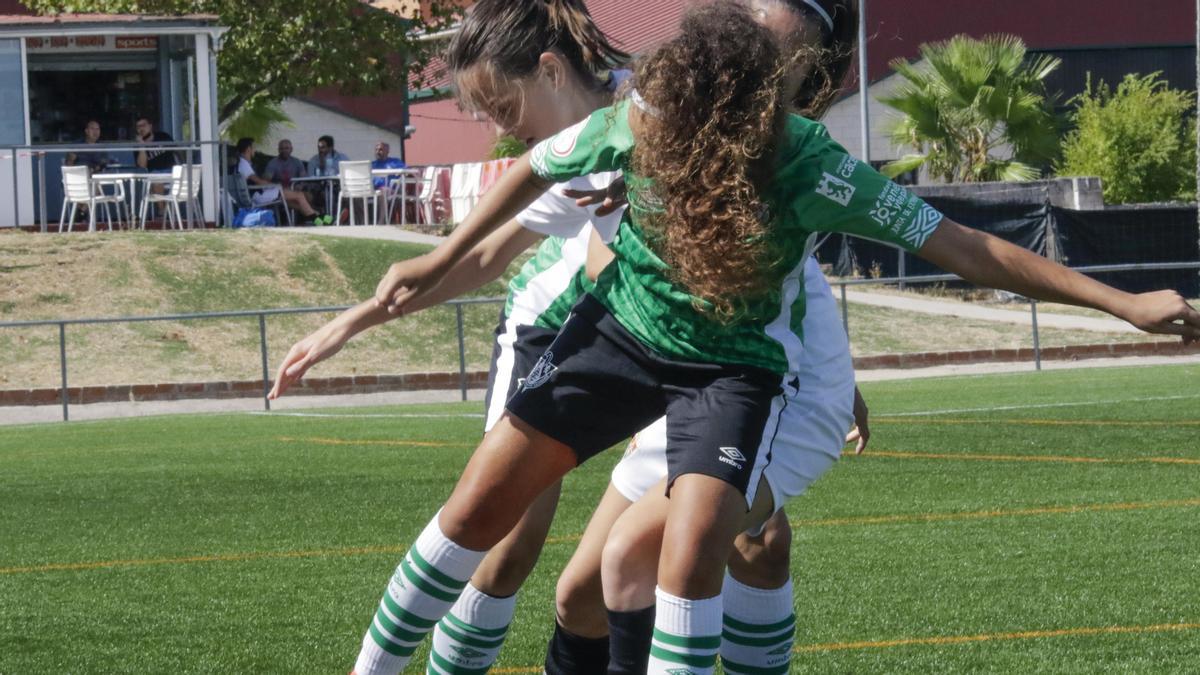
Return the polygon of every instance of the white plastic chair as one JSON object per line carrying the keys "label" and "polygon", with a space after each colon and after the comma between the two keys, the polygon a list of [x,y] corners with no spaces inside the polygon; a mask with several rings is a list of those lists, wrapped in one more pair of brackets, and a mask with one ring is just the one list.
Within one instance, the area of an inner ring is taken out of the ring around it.
{"label": "white plastic chair", "polygon": [[[126,203],[123,184],[116,181],[112,183],[115,187],[114,194],[108,195],[98,191],[96,186],[92,183],[90,171],[87,166],[62,167],[64,197],[59,222],[59,233],[63,232],[64,225],[70,231],[73,225],[77,209],[81,205],[87,205],[89,222],[88,231],[93,232],[96,227],[96,206],[103,205],[105,209],[106,222],[110,231],[112,231],[112,219],[109,205],[117,204],[119,220],[120,214],[120,204]],[[67,213],[67,204],[71,205],[69,217]]]}
{"label": "white plastic chair", "polygon": [[410,202],[415,206],[416,220],[428,224],[434,223],[434,206],[443,200],[436,195],[438,174],[444,169],[436,166],[428,166],[415,178],[418,188],[415,195],[403,194],[397,194],[395,198],[400,201],[402,217],[400,221],[404,224],[407,206]]}
{"label": "white plastic chair", "polygon": [[254,208],[261,208],[272,207],[278,216],[281,209],[289,226],[294,226],[294,214],[284,197],[282,185],[278,184],[258,185],[251,185],[247,184],[248,191],[252,193],[255,192],[262,192],[272,188],[276,188],[278,197],[275,200],[263,202],[253,202]]}
{"label": "white plastic chair", "polygon": [[145,230],[148,208],[151,203],[162,203],[166,206],[164,210],[169,223],[173,220],[172,226],[178,229],[185,229],[179,206],[182,202],[187,204],[191,214],[198,214],[200,210],[197,194],[200,187],[202,172],[202,165],[176,165],[172,169],[170,188],[167,194],[148,193],[142,203],[140,217],[141,229]]}
{"label": "white plastic chair", "polygon": [[347,200],[350,208],[349,221],[352,226],[358,224],[355,217],[354,200],[359,199],[363,200],[364,220],[366,216],[366,199],[373,199],[374,222],[379,223],[379,200],[386,195],[382,189],[376,189],[371,171],[371,161],[340,161],[339,166],[339,177],[340,187],[335,212],[336,224],[341,225],[341,211],[343,199]]}
{"label": "white plastic chair", "polygon": [[462,222],[470,211],[472,206],[471,201],[471,164],[465,163],[460,163],[452,166],[450,196],[452,211],[452,218],[455,223]]}

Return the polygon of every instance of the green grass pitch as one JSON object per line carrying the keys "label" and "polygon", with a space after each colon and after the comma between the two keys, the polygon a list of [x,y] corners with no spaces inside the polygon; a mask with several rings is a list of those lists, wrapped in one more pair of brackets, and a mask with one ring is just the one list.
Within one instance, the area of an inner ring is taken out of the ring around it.
{"label": "green grass pitch", "polygon": [[[795,673],[1003,673],[1196,672],[1200,661],[1200,365],[1129,369],[1096,369],[880,383],[864,386],[874,417],[872,446],[864,457],[846,457],[804,497],[788,507],[796,528],[793,562],[798,628]],[[0,428],[0,673],[73,672],[346,672],[394,564],[448,493],[480,434],[479,403],[327,411],[331,416],[202,415]],[[496,672],[538,672],[553,616],[552,587],[619,453],[609,451],[569,477],[551,541],[519,601],[517,621]]]}

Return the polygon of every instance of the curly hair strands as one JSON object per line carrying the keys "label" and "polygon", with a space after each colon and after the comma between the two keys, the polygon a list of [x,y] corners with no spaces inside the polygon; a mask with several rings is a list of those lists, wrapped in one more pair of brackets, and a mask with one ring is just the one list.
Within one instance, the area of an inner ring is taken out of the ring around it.
{"label": "curly hair strands", "polygon": [[743,4],[720,2],[693,10],[683,19],[680,35],[639,60],[636,67],[637,90],[657,114],[640,116],[632,167],[635,173],[652,181],[653,191],[664,208],[643,223],[656,250],[670,268],[674,279],[700,300],[697,307],[724,322],[735,318],[748,301],[762,295],[778,281],[781,275],[774,250],[768,245],[768,211],[760,193],[769,180],[774,157],[773,150],[785,118],[784,79],[791,61],[784,58],[770,32],[755,21]]}
{"label": "curly hair strands", "polygon": [[[537,70],[541,54],[552,51],[562,56],[576,73],[589,87],[599,90],[605,83],[600,77],[601,73],[629,60],[630,56],[616,47],[594,23],[582,0],[480,0],[470,10],[448,47],[445,59],[454,79],[460,103],[465,109],[494,111],[521,107],[523,100],[519,86],[512,86],[513,81],[527,77]],[[512,95],[497,101],[498,92],[511,91]]]}

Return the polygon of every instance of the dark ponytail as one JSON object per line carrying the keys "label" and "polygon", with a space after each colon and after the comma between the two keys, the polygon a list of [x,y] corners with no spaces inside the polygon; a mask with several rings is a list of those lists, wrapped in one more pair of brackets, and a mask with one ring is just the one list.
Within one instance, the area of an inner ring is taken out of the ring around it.
{"label": "dark ponytail", "polygon": [[[561,55],[584,82],[596,90],[606,84],[602,73],[629,60],[629,55],[615,46],[594,23],[582,0],[480,0],[470,10],[448,47],[445,60],[456,82],[467,71],[478,66],[484,68],[487,75],[497,82],[527,77],[536,71],[541,53],[552,51]],[[470,98],[472,94],[459,85],[460,96],[467,108],[478,109],[482,107]]]}
{"label": "dark ponytail", "polygon": [[[815,0],[832,20],[833,26],[827,31],[825,43],[807,80],[797,92],[792,102],[793,107],[802,115],[811,119],[818,119],[824,115],[837,97],[852,63],[856,49],[859,18],[859,0]],[[788,5],[796,8],[799,3],[787,0]]]}

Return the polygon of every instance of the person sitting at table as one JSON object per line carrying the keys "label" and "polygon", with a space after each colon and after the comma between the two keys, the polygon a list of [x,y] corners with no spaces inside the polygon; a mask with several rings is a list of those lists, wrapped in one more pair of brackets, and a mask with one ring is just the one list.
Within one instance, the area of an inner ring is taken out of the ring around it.
{"label": "person sitting at table", "polygon": [[318,153],[311,158],[308,163],[309,176],[337,176],[339,172],[339,165],[341,161],[348,161],[349,157],[335,149],[333,136],[323,135],[318,140]]}
{"label": "person sitting at table", "polygon": [[280,184],[285,189],[291,188],[291,179],[307,176],[307,168],[305,163],[293,156],[293,146],[291,141],[287,139],[279,140],[277,148],[278,155],[269,161],[264,171],[264,177],[269,181]]}
{"label": "person sitting at table", "polygon": [[244,177],[250,186],[266,186],[261,190],[255,191],[252,196],[253,206],[260,207],[278,202],[282,194],[283,200],[294,210],[301,214],[304,222],[310,222],[316,219],[319,214],[312,207],[307,198],[303,193],[284,188],[256,174],[250,161],[255,153],[253,138],[240,138],[235,149],[239,157],[238,166],[238,173]]}
{"label": "person sitting at table", "polygon": [[[385,142],[381,141],[376,144],[374,154],[375,158],[371,163],[371,170],[398,169],[406,168],[406,163],[397,158],[390,157],[390,145]],[[376,176],[374,179],[374,185],[376,189],[382,188],[386,184],[394,185],[399,182],[397,176]]]}
{"label": "person sitting at table", "polygon": [[[137,166],[149,172],[156,173],[170,172],[178,162],[178,157],[175,151],[166,148],[156,147],[138,151],[135,158],[135,162]],[[156,130],[152,121],[147,116],[139,116],[135,123],[135,133],[137,143],[141,144],[173,142],[173,137],[166,132]],[[149,189],[158,194],[165,194],[168,185],[161,183],[152,183]]]}
{"label": "person sitting at table", "polygon": [[[67,154],[63,164],[67,166],[87,166],[93,174],[102,171],[113,162],[112,158],[107,152],[100,150],[91,150]],[[101,128],[99,122],[94,119],[89,119],[85,125],[81,144],[92,145],[98,144],[101,134]]]}

